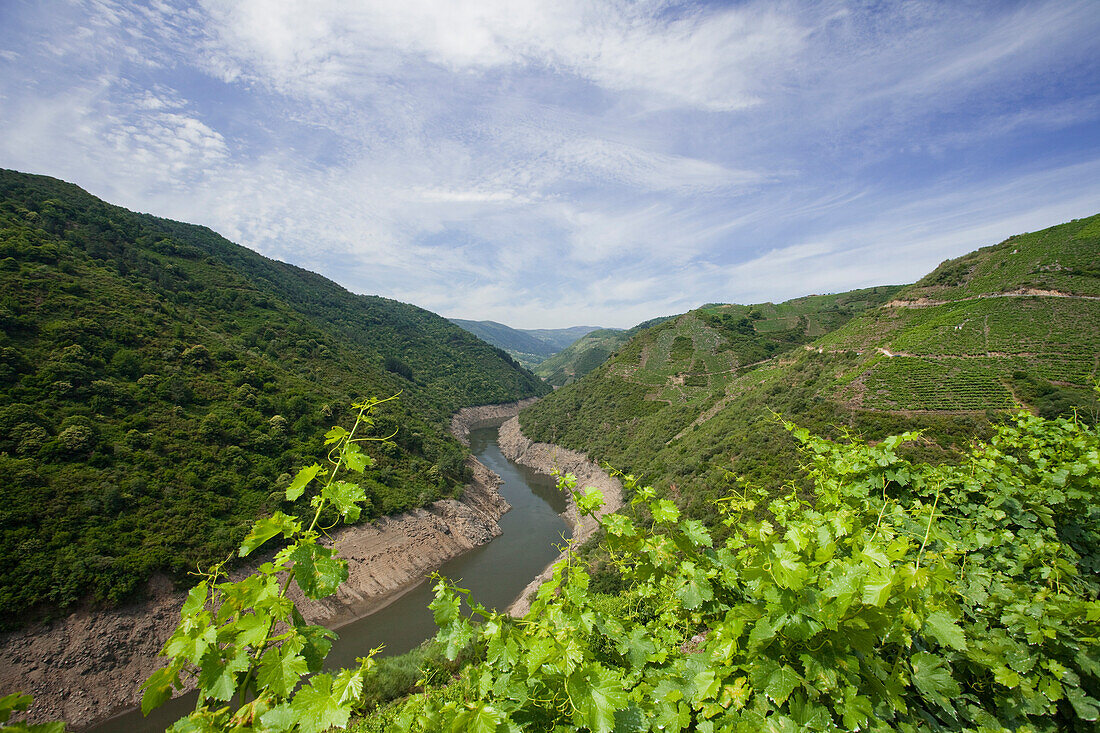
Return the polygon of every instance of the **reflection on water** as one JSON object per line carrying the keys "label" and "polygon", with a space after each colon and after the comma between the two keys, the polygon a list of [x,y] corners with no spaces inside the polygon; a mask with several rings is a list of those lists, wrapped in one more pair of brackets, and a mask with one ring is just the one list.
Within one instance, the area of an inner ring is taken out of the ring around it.
{"label": "reflection on water", "polygon": [[[438,571],[471,591],[471,598],[486,606],[502,609],[511,603],[528,583],[559,553],[557,548],[571,533],[558,514],[566,510],[566,499],[557,489],[554,480],[505,459],[497,444],[498,431],[496,427],[476,430],[470,434],[471,452],[504,481],[499,491],[513,507],[501,520],[502,536],[444,564]],[[398,654],[410,650],[436,631],[428,605],[432,596],[429,582],[423,583],[377,613],[339,628],[339,637],[326,661],[327,668],[341,668],[355,665],[355,659],[375,646],[385,645],[384,654]],[[167,703],[145,719],[136,709],[89,729],[95,733],[151,733],[162,730],[193,709],[196,695],[190,694]]]}

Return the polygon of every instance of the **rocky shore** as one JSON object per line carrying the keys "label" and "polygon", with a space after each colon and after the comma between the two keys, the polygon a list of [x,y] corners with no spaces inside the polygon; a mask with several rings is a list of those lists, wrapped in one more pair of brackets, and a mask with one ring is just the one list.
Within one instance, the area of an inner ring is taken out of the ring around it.
{"label": "rocky shore", "polygon": [[[578,488],[595,487],[603,493],[605,504],[596,514],[601,517],[618,509],[623,505],[622,483],[587,458],[585,454],[550,444],[533,442],[523,435],[517,416],[501,424],[498,443],[502,453],[508,459],[531,468],[540,473],[550,475],[555,471],[576,476]],[[584,542],[593,535],[598,525],[593,517],[580,517],[571,495],[568,499],[568,509],[562,516],[572,529],[573,538],[576,543]],[[553,566],[565,556],[560,555],[524,589],[507,611],[513,616],[523,616],[530,608],[529,598],[539,586],[551,577]]]}
{"label": "rocky shore", "polygon": [[[26,722],[64,720],[73,728],[87,727],[140,702],[140,684],[164,662],[157,654],[176,624],[186,592],[174,588],[169,579],[160,576],[149,583],[146,601],[110,610],[83,609],[57,620],[0,635],[0,694],[21,690],[36,698]],[[462,499],[440,500],[426,507],[332,533],[340,555],[349,561],[349,578],[334,596],[318,601],[294,598],[308,620],[333,628],[370,614],[393,601],[449,559],[491,540],[502,532],[497,521],[510,507],[499,493],[500,478],[473,457],[468,458],[474,478],[466,487]],[[522,435],[516,414],[535,399],[514,403],[465,408],[453,417],[450,430],[466,445],[471,430],[503,423],[500,433],[500,448],[506,457],[548,475],[555,469],[578,476],[578,486],[597,486],[607,501],[601,515],[622,505],[621,484],[578,452],[531,441]],[[589,538],[597,526],[591,518],[580,518],[571,499],[564,517],[578,542]],[[529,608],[527,597],[550,576],[550,566],[530,583],[508,612],[520,616]],[[252,570],[246,565],[233,574],[240,578]]]}
{"label": "rocky shore", "polygon": [[453,415],[450,426],[450,432],[462,443],[468,446],[470,432],[475,429],[499,425],[510,418],[516,417],[520,410],[537,401],[537,396],[514,402],[463,408]]}
{"label": "rocky shore", "polygon": [[[109,610],[79,610],[64,618],[0,635],[0,694],[21,690],[35,697],[26,721],[65,720],[72,728],[86,727],[140,702],[140,684],[164,663],[157,653],[178,622],[185,591],[175,589],[167,578],[156,578],[148,586],[147,601]],[[501,479],[471,456],[468,460],[474,475],[461,500],[439,500],[429,506],[359,526],[346,527],[332,534],[340,555],[349,560],[349,578],[336,595],[319,601],[294,598],[308,620],[334,628],[371,613],[395,599],[446,561],[492,539],[502,532],[497,521],[510,507],[497,490]],[[245,566],[234,573],[240,577],[251,571]]]}

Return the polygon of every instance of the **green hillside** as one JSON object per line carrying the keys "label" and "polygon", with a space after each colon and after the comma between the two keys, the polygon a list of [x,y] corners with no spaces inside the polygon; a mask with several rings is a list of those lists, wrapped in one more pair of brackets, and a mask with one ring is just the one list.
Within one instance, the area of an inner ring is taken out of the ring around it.
{"label": "green hillside", "polygon": [[524,332],[550,345],[555,349],[555,353],[567,347],[578,339],[589,333],[602,330],[615,331],[620,329],[604,329],[594,326],[575,326],[556,329],[523,329]]}
{"label": "green hillside", "polygon": [[824,351],[873,353],[841,376],[831,396],[859,408],[882,410],[977,410],[1023,405],[1050,413],[1059,411],[1057,403],[1089,398],[1087,389],[1100,372],[1100,215],[1016,237],[944,263],[921,281],[904,289],[893,303],[868,317],[853,322],[817,342]]}
{"label": "green hillside", "polygon": [[476,321],[451,318],[451,322],[472,333],[488,343],[505,351],[523,366],[532,369],[585,334],[599,329],[597,327],[579,326],[557,329],[518,329],[493,321]]}
{"label": "green hillside", "polygon": [[581,336],[562,350],[537,365],[533,371],[551,385],[560,386],[572,382],[590,372],[606,361],[609,357],[638,333],[667,319],[666,317],[652,319],[627,330],[605,329],[598,329]]}
{"label": "green hillside", "polygon": [[899,294],[899,298],[907,300],[922,298],[953,301],[973,297],[1035,290],[1066,294],[1100,296],[1100,260],[1097,243],[1100,233],[1100,218],[1093,216],[1032,233],[1015,235],[996,245],[982,248],[962,257],[944,262],[931,273]]}
{"label": "green hillside", "polygon": [[454,323],[492,345],[505,351],[522,363],[537,363],[556,352],[554,346],[523,331],[492,321],[476,321],[460,319],[449,319]]}
{"label": "green hillside", "polygon": [[[590,452],[594,458],[645,477],[679,500],[692,516],[713,517],[712,499],[725,493],[736,475],[774,491],[789,481],[799,463],[794,442],[773,416],[777,412],[825,436],[842,437],[847,430],[874,439],[910,428],[924,428],[926,441],[907,449],[921,460],[952,460],[953,451],[988,433],[991,411],[1023,405],[1047,416],[1071,413],[1073,405],[1083,405],[1095,421],[1096,400],[1088,388],[1100,372],[1100,301],[1089,265],[1100,260],[1100,216],[1021,236],[944,264],[917,285],[881,292],[875,302],[845,293],[846,306],[832,310],[816,296],[769,308],[758,306],[705,307],[641,333],[599,369],[523,411],[520,421],[527,436]],[[1020,294],[1037,290],[1058,290],[1058,294]],[[799,331],[791,307],[810,310],[798,315]],[[954,280],[936,274],[965,272]]]}
{"label": "green hillside", "polygon": [[0,470],[0,551],[8,561],[0,572],[0,599],[5,624],[17,623],[36,610],[66,608],[86,598],[113,603],[133,593],[153,572],[166,571],[176,576],[229,555],[255,517],[280,506],[280,489],[293,468],[321,453],[320,435],[359,397],[402,395],[381,414],[377,428],[382,435],[399,428],[391,445],[377,445],[377,466],[366,481],[369,517],[401,510],[458,492],[464,481],[463,450],[442,428],[450,414],[461,406],[508,401],[545,392],[549,388],[502,353],[429,311],[387,299],[355,295],[319,275],[263,257],[202,228],[110,206],[74,186],[49,178],[0,170]]}

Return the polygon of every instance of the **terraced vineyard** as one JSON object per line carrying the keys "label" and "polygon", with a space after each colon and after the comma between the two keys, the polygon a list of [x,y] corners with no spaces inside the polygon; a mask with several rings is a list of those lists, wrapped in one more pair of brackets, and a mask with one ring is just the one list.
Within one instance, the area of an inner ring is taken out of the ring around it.
{"label": "terraced vineyard", "polygon": [[1013,397],[1014,386],[1022,380],[1044,380],[1056,386],[1085,390],[1100,377],[1100,267],[1100,215],[1027,235],[1020,235],[943,264],[920,282],[903,290],[891,304],[852,321],[816,342],[822,350],[860,354],[862,361],[839,376],[832,396],[858,408],[882,410],[984,410],[1020,405]]}
{"label": "terraced vineyard", "polygon": [[1091,387],[1100,375],[1100,216],[1009,239],[943,265],[914,286],[751,306],[709,305],[639,334],[603,367],[576,383],[561,389],[520,415],[524,430],[532,437],[583,450],[667,488],[688,512],[704,518],[730,476],[746,476],[759,485],[784,486],[799,460],[789,439],[777,425],[776,412],[818,432],[840,437],[849,433],[873,439],[904,429],[923,428],[927,441],[915,449],[926,460],[952,460],[953,452],[988,432],[994,412],[1023,406],[1046,416],[1071,414],[1076,407],[1087,420],[1100,418],[1100,408]]}
{"label": "terraced vineyard", "polygon": [[933,360],[911,357],[895,357],[881,360],[868,372],[863,386],[866,390],[862,402],[864,408],[883,410],[981,410],[989,408],[1007,409],[1014,406],[1012,395],[1001,381],[992,359],[953,359]]}
{"label": "terraced vineyard", "polygon": [[535,367],[534,372],[548,383],[557,387],[563,386],[576,380],[593,371],[605,362],[609,357],[626,344],[638,333],[665,321],[669,317],[660,317],[641,323],[628,330],[601,329],[585,334],[564,349],[550,357]]}
{"label": "terraced vineyard", "polygon": [[809,296],[778,304],[767,303],[754,305],[711,304],[654,327],[629,343],[610,371],[626,381],[649,388],[645,399],[672,405],[690,405],[713,404],[725,394],[728,386],[747,370],[810,340],[815,333],[845,322],[858,312],[888,300],[900,288],[880,287],[836,295]]}

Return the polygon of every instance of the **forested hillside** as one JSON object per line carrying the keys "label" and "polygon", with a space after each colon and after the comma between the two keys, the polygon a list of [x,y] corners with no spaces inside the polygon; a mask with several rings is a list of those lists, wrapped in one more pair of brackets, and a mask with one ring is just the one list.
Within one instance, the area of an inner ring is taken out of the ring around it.
{"label": "forested hillside", "polygon": [[4,624],[18,623],[36,610],[65,609],[85,598],[113,603],[135,592],[154,571],[182,574],[228,555],[255,518],[280,506],[291,468],[321,453],[321,436],[356,397],[402,395],[378,415],[380,435],[396,430],[392,443],[377,447],[377,468],[366,477],[367,517],[401,510],[458,492],[465,478],[463,449],[443,431],[443,422],[461,406],[509,401],[543,393],[549,388],[504,354],[429,311],[387,299],[355,295],[319,275],[260,256],[204,228],[135,213],[105,203],[74,186],[49,178],[0,170],[0,469],[5,477],[0,486],[0,597]]}
{"label": "forested hillside", "polygon": [[592,331],[582,336],[559,352],[537,365],[533,371],[553,386],[562,386],[575,380],[592,371],[603,363],[616,351],[641,331],[665,321],[669,317],[662,317],[649,320],[626,330],[600,329]]}
{"label": "forested hillside", "polygon": [[987,434],[996,411],[1021,405],[1047,416],[1068,414],[1081,405],[1095,422],[1097,407],[1089,385],[1097,379],[1100,354],[1100,298],[1095,262],[1100,261],[1100,217],[1092,217],[1012,239],[946,263],[922,281],[866,305],[867,311],[850,319],[810,317],[801,331],[781,328],[781,305],[771,316],[763,307],[705,307],[640,334],[602,367],[521,413],[521,425],[529,437],[587,451],[593,457],[645,477],[686,507],[691,516],[714,518],[713,500],[737,477],[776,490],[790,480],[798,461],[794,441],[779,427],[776,412],[824,435],[839,437],[849,430],[873,439],[912,428],[924,428],[924,441],[906,448],[912,456],[934,461],[953,460],[954,451]]}
{"label": "forested hillside", "polygon": [[518,329],[493,321],[477,321],[451,318],[451,322],[456,324],[490,344],[502,349],[526,367],[532,368],[563,349],[587,333],[598,330],[597,327],[579,326],[557,329]]}

